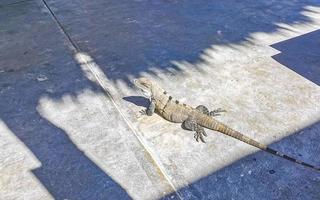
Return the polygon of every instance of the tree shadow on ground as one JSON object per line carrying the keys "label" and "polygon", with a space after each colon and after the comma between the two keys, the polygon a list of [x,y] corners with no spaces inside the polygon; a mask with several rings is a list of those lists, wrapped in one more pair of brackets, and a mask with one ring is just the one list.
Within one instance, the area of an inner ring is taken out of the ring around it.
{"label": "tree shadow on ground", "polygon": [[87,89],[97,94],[101,93],[100,88],[85,78],[80,68],[73,59],[73,55],[65,44],[64,37],[57,28],[55,22],[41,13],[38,4],[33,1],[28,1],[0,8],[0,18],[4,17],[7,23],[1,23],[0,40],[6,41],[1,48],[1,52],[5,51],[10,56],[2,58],[4,65],[0,65],[0,118],[17,138],[24,144],[41,163],[41,167],[31,170],[39,181],[55,199],[132,199],[124,189],[101,169],[75,145],[64,130],[56,126],[42,116],[37,109],[40,99],[45,96],[55,101],[60,101],[65,94],[75,97]]}
{"label": "tree shadow on ground", "polygon": [[280,53],[271,57],[275,59],[275,60],[309,80],[320,86],[320,30],[318,30],[290,39],[271,45],[274,48],[280,51]]}
{"label": "tree shadow on ground", "polygon": [[[276,199],[319,200],[320,196],[320,172],[290,162],[281,158],[259,151],[232,163],[182,188],[178,191],[183,199],[228,199],[251,200],[259,199],[263,200]],[[316,166],[320,166],[320,151],[320,147],[317,142],[320,130],[320,121],[298,132],[288,136],[270,145],[271,147],[298,159],[305,161]],[[168,194],[165,198],[171,197]],[[213,157],[216,152],[212,152]]]}
{"label": "tree shadow on ground", "polygon": [[[152,67],[163,69],[170,67],[170,60],[186,60],[191,62],[197,60],[200,52],[213,44],[230,44],[244,41],[253,32],[273,32],[278,28],[275,24],[279,22],[287,24],[310,21],[300,13],[309,5],[314,6],[319,5],[318,1],[311,1],[292,2],[288,0],[279,2],[267,1],[238,1],[234,0],[205,2],[201,1],[75,1],[49,0],[50,4],[64,27],[71,37],[82,50],[93,56],[110,80],[127,80],[128,75],[137,76],[143,72],[149,72]],[[124,189],[105,173],[78,148],[70,139],[65,131],[54,125],[39,114],[37,110],[39,99],[46,95],[51,99],[59,101],[65,93],[74,97],[86,89],[99,93],[100,88],[84,77],[78,66],[74,62],[70,53],[62,43],[67,43],[64,37],[49,16],[48,11],[40,13],[40,9],[45,9],[32,1],[28,1],[13,5],[10,9],[2,6],[0,14],[1,25],[0,38],[2,42],[7,41],[0,49],[5,49],[4,57],[0,57],[1,67],[5,66],[1,63],[10,63],[14,60],[21,61],[14,64],[14,68],[6,69],[0,75],[1,92],[0,111],[0,117],[13,133],[28,147],[41,163],[41,167],[33,170],[35,175],[55,199],[126,199],[130,198]],[[203,187],[203,195],[214,190],[217,195],[223,191],[225,183],[224,176],[238,176],[237,166],[232,165],[221,170],[222,175],[205,178],[180,192],[201,190],[198,184],[211,186],[209,188]],[[239,183],[239,188],[247,189],[244,183]],[[26,43],[12,43],[12,41],[22,41]],[[255,173],[260,173],[258,169]]]}
{"label": "tree shadow on ground", "polygon": [[93,57],[97,64],[102,68],[108,79],[115,81],[119,79],[129,83],[128,77],[136,77],[143,73],[154,73],[153,69],[165,70],[172,68],[180,70],[170,62],[182,60],[193,63],[199,60],[199,56],[203,50],[209,48],[213,45],[224,45],[235,44],[246,41],[250,38],[251,34],[259,32],[266,33],[276,32],[279,28],[277,23],[289,24],[306,23],[311,21],[309,17],[303,15],[302,11],[307,11],[312,6],[320,6],[320,2],[316,0],[308,0],[294,1],[290,0],[276,1],[261,1],[249,0],[239,1],[235,0],[215,1],[192,1],[186,0],[164,1],[149,1],[113,0],[109,1],[101,0],[90,1],[82,0],[77,1],[47,0],[49,5],[71,38],[79,47],[81,51],[86,52]]}
{"label": "tree shadow on ground", "polygon": [[[60,63],[53,62],[51,66],[55,69],[44,68],[36,72],[28,71],[29,77],[19,78],[20,73],[10,73],[5,77],[1,77],[0,85],[7,85],[2,89],[0,107],[0,117],[14,134],[22,141],[41,163],[41,167],[33,170],[32,171],[38,179],[52,196],[57,199],[131,199],[125,190],[101,169],[75,145],[64,130],[56,126],[46,119],[41,116],[37,109],[41,97],[46,96],[50,99],[61,99],[63,94],[72,94],[76,96],[75,90],[79,94],[83,89],[88,89],[99,93],[99,89],[94,86],[79,73],[79,67],[74,63],[67,66]],[[48,77],[48,80],[39,83],[36,78],[39,73]],[[69,69],[73,73],[66,73]],[[19,82],[13,83],[17,78]]]}
{"label": "tree shadow on ground", "polygon": [[[37,110],[39,103],[39,99],[44,95],[51,99],[60,99],[62,94],[74,94],[74,90],[79,92],[83,89],[90,89],[98,93],[98,89],[91,85],[89,81],[85,81],[80,75],[75,77],[82,79],[80,83],[68,78],[76,74],[64,73],[61,67],[60,73],[56,74],[58,78],[48,72],[49,70],[43,69],[43,73],[51,80],[41,82],[31,79],[20,79],[18,83],[13,83],[7,79],[17,80],[16,74],[8,74],[7,78],[2,77],[0,84],[7,82],[6,90],[1,94],[0,113],[0,119],[3,120],[8,127],[28,148],[41,163],[41,167],[37,168],[32,171],[40,182],[55,199],[131,199],[125,190],[101,169],[75,145],[64,130],[56,126],[42,116]],[[68,65],[69,69],[79,70],[78,66],[74,65]],[[59,92],[51,94],[50,90],[59,88]],[[57,66],[53,63],[52,67],[59,68],[64,65]]]}

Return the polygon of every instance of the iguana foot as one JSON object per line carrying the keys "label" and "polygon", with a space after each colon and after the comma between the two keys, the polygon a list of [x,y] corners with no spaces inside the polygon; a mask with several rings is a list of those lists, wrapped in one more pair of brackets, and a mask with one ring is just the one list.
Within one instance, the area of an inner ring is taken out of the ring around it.
{"label": "iguana foot", "polygon": [[205,132],[204,128],[200,126],[198,126],[198,127],[195,131],[197,132],[194,134],[194,138],[195,138],[198,143],[199,141],[199,137],[200,139],[203,143],[206,143],[203,136],[207,136],[207,134]]}
{"label": "iguana foot", "polygon": [[212,116],[220,116],[221,114],[219,113],[223,112],[227,112],[227,111],[220,108],[216,109],[210,112],[209,115]]}
{"label": "iguana foot", "polygon": [[183,128],[191,131],[196,131],[195,135],[194,133],[194,138],[195,138],[197,142],[199,142],[199,138],[203,143],[205,143],[204,136],[208,136],[207,135],[205,132],[204,128],[197,124],[196,121],[191,118],[189,118],[183,122],[182,125]]}

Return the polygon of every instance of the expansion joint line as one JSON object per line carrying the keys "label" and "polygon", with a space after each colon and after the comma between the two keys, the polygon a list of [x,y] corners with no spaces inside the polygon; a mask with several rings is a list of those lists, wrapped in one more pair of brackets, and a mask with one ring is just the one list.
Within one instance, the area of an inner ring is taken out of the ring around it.
{"label": "expansion joint line", "polygon": [[72,50],[76,53],[80,52],[80,50],[78,46],[76,44],[72,39],[65,29],[56,16],[45,0],[42,0],[42,2],[43,2],[45,6],[48,10],[56,23],[67,39],[68,41],[71,45]]}
{"label": "expansion joint line", "polygon": [[[162,174],[166,179],[168,182],[170,186],[180,199],[183,199],[181,195],[171,181],[169,177],[166,173],[163,166],[160,163],[155,157],[152,152],[152,151],[140,136],[131,123],[124,114],[109,91],[107,87],[106,87],[102,80],[104,79],[99,76],[99,72],[95,72],[94,67],[93,65],[92,67],[92,62],[87,62],[83,64],[89,69],[91,73],[95,78],[102,90],[111,101],[118,112],[131,130],[135,135],[141,144],[146,150],[147,152],[157,165],[157,166]],[[54,13],[45,0],[42,0],[45,6],[48,10],[61,31],[62,31],[65,36],[70,44],[70,47],[74,53],[78,53],[81,55],[80,53],[82,52],[79,47],[72,39],[58,19]]]}

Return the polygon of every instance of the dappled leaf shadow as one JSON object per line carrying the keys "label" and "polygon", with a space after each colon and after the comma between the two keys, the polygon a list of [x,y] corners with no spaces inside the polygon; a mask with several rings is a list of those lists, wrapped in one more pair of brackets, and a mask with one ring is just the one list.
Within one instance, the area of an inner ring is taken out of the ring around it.
{"label": "dappled leaf shadow", "polygon": [[[232,44],[247,40],[251,33],[260,32],[270,33],[277,30],[277,23],[302,23],[311,21],[300,13],[308,6],[320,6],[318,1],[255,1],[251,0],[241,1],[232,0],[220,1],[117,1],[113,0],[79,1],[48,0],[49,4],[72,40],[85,52],[91,55],[109,79],[114,81],[120,79],[128,83],[128,76],[138,76],[144,72],[153,73],[152,68],[165,70],[173,66],[171,60],[197,61],[202,50],[216,44]],[[130,199],[125,190],[92,161],[73,143],[66,132],[41,116],[37,110],[39,99],[44,96],[57,101],[67,94],[74,97],[86,89],[100,94],[102,88],[86,79],[72,58],[73,54],[66,49],[69,45],[62,45],[66,40],[65,36],[56,28],[57,24],[49,19],[48,11],[41,13],[39,7],[34,5],[34,1],[13,5],[18,7],[2,7],[0,12],[1,28],[0,35],[1,41],[8,41],[0,48],[5,50],[0,60],[1,64],[0,85],[0,117],[9,128],[31,151],[41,163],[41,167],[32,171],[38,179],[55,199]],[[226,197],[235,195],[227,190],[231,187],[226,177],[234,177],[240,174],[236,163],[221,170],[192,184],[187,188],[183,188],[180,192],[199,198],[204,194],[209,198],[219,194]],[[137,105],[146,106],[148,100],[138,97],[123,98]],[[255,194],[253,190],[248,192],[247,181],[239,181],[236,186],[245,194]],[[11,42],[19,39],[25,43],[17,45]],[[300,177],[310,177],[303,172]],[[2,63],[13,64],[8,67]],[[248,179],[254,182],[256,177]],[[262,187],[271,182],[266,181]],[[278,170],[272,167],[277,175]],[[246,159],[238,161],[246,163]],[[312,184],[313,188],[320,184]],[[259,174],[258,168],[254,173]],[[253,169],[256,164],[251,164]]]}
{"label": "dappled leaf shadow", "polygon": [[165,70],[172,68],[180,70],[170,62],[182,60],[192,63],[199,60],[199,56],[203,50],[209,48],[213,45],[223,45],[236,44],[248,40],[252,34],[257,32],[270,33],[279,30],[278,23],[287,24],[307,23],[311,20],[301,12],[307,10],[306,6],[320,6],[320,2],[315,0],[289,1],[259,1],[251,0],[239,1],[235,0],[215,1],[192,1],[186,0],[164,1],[150,1],[144,0],[138,1],[124,0],[120,1],[116,0],[107,1],[101,0],[90,1],[82,0],[77,1],[47,0],[49,4],[55,11],[57,17],[73,41],[78,45],[81,50],[91,55],[110,80],[122,79],[129,84],[128,76],[135,77],[145,72],[156,75],[153,69]]}
{"label": "dappled leaf shadow", "polygon": [[[10,130],[32,153],[41,164],[39,168],[33,169],[32,172],[39,181],[55,199],[132,199],[125,190],[88,157],[84,152],[75,145],[66,132],[49,121],[38,112],[39,101],[43,96],[55,101],[60,101],[66,93],[74,98],[85,90],[89,90],[97,94],[101,93],[100,88],[84,77],[82,72],[73,59],[73,55],[63,44],[64,40],[54,21],[40,13],[38,5],[33,1],[8,6],[0,9],[0,16],[6,16],[7,24],[0,23],[7,30],[14,30],[14,34],[4,31],[0,31],[0,38],[7,41],[0,49],[11,55],[10,57],[4,57],[1,62],[9,64],[0,66],[0,111],[0,118]],[[19,61],[19,53],[27,50],[31,52],[19,62],[13,62],[19,64],[7,71],[6,67],[11,64],[11,59]],[[40,48],[29,49],[35,40]],[[26,44],[17,47],[11,40]],[[26,18],[28,18],[28,25],[24,25]],[[49,38],[46,32],[50,32],[51,36]],[[37,198],[35,195],[29,198]],[[38,31],[42,28],[47,30]],[[19,184],[16,189],[19,190]]]}

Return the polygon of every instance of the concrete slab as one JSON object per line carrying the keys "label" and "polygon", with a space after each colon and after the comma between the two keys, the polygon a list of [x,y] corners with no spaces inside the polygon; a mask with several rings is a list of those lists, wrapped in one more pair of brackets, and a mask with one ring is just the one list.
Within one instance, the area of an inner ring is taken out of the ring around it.
{"label": "concrete slab", "polygon": [[[183,101],[192,105],[205,104],[212,108],[222,107],[230,111],[220,120],[258,140],[269,144],[281,140],[277,147],[288,154],[297,156],[305,154],[300,158],[319,165],[318,159],[305,155],[318,155],[319,148],[308,149],[316,144],[316,140],[311,140],[313,134],[307,134],[297,140],[295,148],[289,143],[282,139],[318,121],[320,116],[319,109],[319,87],[294,73],[270,57],[279,53],[269,45],[315,30],[319,27],[319,1],[248,2],[225,1],[208,3],[179,1],[171,2],[127,1],[123,2],[116,1],[110,2],[99,1],[70,3],[66,4],[59,1],[47,1],[70,36],[82,50],[91,56],[97,64],[95,73],[105,81],[100,81],[112,94],[145,141],[145,145],[149,147],[176,187],[183,188],[178,192],[185,199],[219,198],[255,199],[259,198],[274,199],[280,197],[304,199],[316,199],[319,182],[319,175],[287,162],[261,153],[257,154],[258,161],[245,161],[251,168],[242,164],[242,159],[257,150],[224,136],[215,134],[208,138],[208,145],[196,144],[191,135],[180,129],[179,125],[167,123],[158,116],[137,119],[137,112],[141,108],[127,102],[121,101],[121,97],[139,105],[146,105],[146,101],[130,89],[130,79],[141,74],[149,76],[156,80],[175,96]],[[229,177],[227,184],[211,182],[211,176]],[[247,171],[257,170],[255,175],[242,181],[243,173]],[[227,168],[232,163],[236,164],[236,168]],[[230,187],[234,182],[239,182],[238,186]],[[260,185],[259,191],[255,192],[256,184]],[[197,184],[199,180],[209,180]],[[289,182],[295,186],[289,188]],[[309,188],[300,187],[306,184]],[[264,184],[278,182],[273,185]],[[270,175],[279,170],[276,175]],[[219,185],[219,190],[214,189]],[[229,191],[225,193],[217,191]]]}
{"label": "concrete slab", "polygon": [[89,80],[84,75],[79,64],[75,62],[73,53],[70,49],[70,45],[58,27],[41,2],[30,1],[0,8],[1,22],[0,34],[1,42],[1,53],[0,78],[0,131],[1,135],[0,174],[0,193],[1,199],[140,199],[149,199],[163,196],[173,192],[174,190],[121,116],[101,89]]}
{"label": "concrete slab", "polygon": [[[320,174],[272,156],[218,133],[210,132],[206,144],[197,144],[193,138],[193,133],[182,130],[179,125],[170,123],[155,115],[151,117],[142,117],[137,113],[149,103],[132,88],[131,80],[137,76],[147,76],[158,82],[172,94],[183,102],[196,106],[202,103],[212,109],[219,107],[227,109],[228,113],[218,118],[223,122],[253,138],[295,157],[319,166],[319,156],[320,150],[318,137],[320,116],[320,91],[317,75],[311,78],[304,73],[297,74],[290,69],[300,68],[301,64],[314,67],[308,69],[308,74],[316,74],[320,72],[316,64],[319,60],[316,55],[307,53],[305,58],[297,65],[293,62],[288,63],[296,54],[290,49],[292,45],[274,45],[303,35],[307,36],[306,42],[313,40],[306,34],[320,28],[320,2],[315,0],[286,1],[213,1],[209,2],[169,1],[74,1],[48,0],[47,2],[65,32],[76,46],[74,61],[78,62],[82,71],[69,65],[68,72],[78,72],[83,79],[76,89],[68,87],[57,98],[35,95],[32,99],[37,99],[37,104],[30,102],[46,121],[70,135],[70,140],[88,152],[87,162],[97,165],[115,181],[115,188],[121,194],[109,192],[116,198],[126,198],[123,189],[128,191],[130,197],[137,199],[175,198],[186,199],[319,199]],[[140,183],[147,185],[144,189],[123,178],[136,174],[128,170],[132,165],[125,167],[119,173],[113,165],[124,165],[122,158],[132,157],[114,150],[131,140],[140,142],[142,147],[134,146],[137,163],[147,163],[146,176]],[[121,133],[111,136],[125,135],[116,146],[112,144],[113,139],[102,142],[100,132],[105,126],[101,125],[101,121],[108,121],[107,126],[115,130],[115,123],[120,121]],[[65,80],[65,68],[59,68],[54,77],[61,77],[56,83],[58,88],[64,82],[74,81],[78,75]],[[98,150],[107,145],[113,145],[110,154],[116,155],[108,160],[101,155],[108,150]],[[289,52],[290,56],[281,60],[274,56],[280,53]],[[318,52],[318,46],[309,42],[308,49],[312,52]],[[112,97],[107,106],[103,101],[104,95]],[[90,129],[95,128],[99,134],[92,136]],[[157,168],[165,178],[154,175]],[[178,190],[168,195],[163,193],[171,189]],[[9,106],[8,114],[18,106]],[[40,75],[37,80],[47,79]],[[148,188],[156,191],[147,193]],[[90,108],[92,112],[87,112],[85,108]],[[52,147],[60,145],[57,141]],[[148,152],[147,156],[140,152]],[[65,116],[59,113],[69,113]],[[62,159],[57,155],[56,160]]]}

